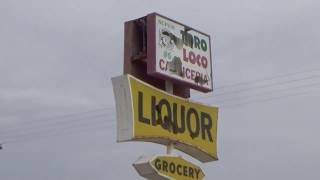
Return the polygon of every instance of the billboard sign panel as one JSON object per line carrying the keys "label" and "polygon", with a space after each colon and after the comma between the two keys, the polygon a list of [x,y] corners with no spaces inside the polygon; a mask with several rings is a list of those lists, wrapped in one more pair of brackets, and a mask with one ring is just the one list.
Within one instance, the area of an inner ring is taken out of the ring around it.
{"label": "billboard sign panel", "polygon": [[115,97],[117,114],[117,139],[119,142],[130,141],[141,141],[152,142],[166,145],[173,142],[176,149],[180,150],[203,162],[207,162],[217,160],[217,130],[218,108],[190,101],[190,100],[178,97],[165,92],[137,79],[130,75],[123,75],[112,79]]}
{"label": "billboard sign panel", "polygon": [[205,176],[203,172],[200,167],[180,157],[168,155],[157,155],[159,156],[147,157],[140,157],[133,165],[139,174],[143,177],[150,179],[155,179],[176,180],[202,180]]}
{"label": "billboard sign panel", "polygon": [[147,54],[148,68],[148,74],[165,79],[169,79],[178,83],[182,83],[189,87],[205,92],[212,91],[213,86],[212,81],[212,66],[211,49],[210,36],[187,26],[158,14],[154,13],[147,16],[148,27],[148,50]]}

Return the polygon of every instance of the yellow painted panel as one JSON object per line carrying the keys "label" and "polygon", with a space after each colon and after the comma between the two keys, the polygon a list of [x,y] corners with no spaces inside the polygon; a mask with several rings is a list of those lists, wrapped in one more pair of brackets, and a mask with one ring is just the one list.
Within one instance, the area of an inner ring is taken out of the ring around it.
{"label": "yellow painted panel", "polygon": [[129,77],[132,97],[134,120],[133,127],[134,125],[133,137],[136,139],[143,139],[154,138],[169,139],[172,141],[189,145],[192,147],[202,151],[214,158],[217,159],[217,130],[218,108],[197,103],[178,97],[169,94],[161,90],[157,89],[130,76]]}
{"label": "yellow painted panel", "polygon": [[197,166],[192,163],[185,160],[179,157],[169,156],[156,156],[151,162],[151,166],[157,171],[159,175],[170,178],[170,179],[179,180],[200,180],[204,179],[204,174],[200,167]]}

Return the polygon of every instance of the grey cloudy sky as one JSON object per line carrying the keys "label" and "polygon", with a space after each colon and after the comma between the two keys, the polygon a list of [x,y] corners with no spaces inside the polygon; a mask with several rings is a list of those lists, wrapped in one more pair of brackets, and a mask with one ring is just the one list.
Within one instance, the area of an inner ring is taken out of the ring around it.
{"label": "grey cloudy sky", "polygon": [[[165,147],[159,145],[144,143],[115,143],[115,118],[114,101],[110,78],[122,74],[123,48],[123,22],[140,17],[152,12],[157,12],[189,25],[209,34],[213,37],[214,71],[214,83],[216,87],[223,87],[241,82],[253,81],[246,84],[217,89],[216,93],[238,92],[201,100],[204,102],[220,106],[218,137],[220,161],[200,165],[209,179],[230,180],[234,179],[249,180],[289,179],[294,180],[316,180],[320,178],[319,107],[319,86],[313,84],[320,82],[320,12],[320,1],[312,0],[253,0],[195,1],[113,0],[54,0],[0,0],[0,142],[7,142],[0,152],[0,180],[19,180],[23,179],[38,180],[70,180],[141,179],[130,165],[141,155],[150,155],[165,152]],[[254,81],[295,72],[304,72],[265,81]],[[193,92],[192,97],[204,96],[199,93]],[[292,83],[280,83],[284,81],[292,81]],[[271,85],[280,82],[279,86]]]}

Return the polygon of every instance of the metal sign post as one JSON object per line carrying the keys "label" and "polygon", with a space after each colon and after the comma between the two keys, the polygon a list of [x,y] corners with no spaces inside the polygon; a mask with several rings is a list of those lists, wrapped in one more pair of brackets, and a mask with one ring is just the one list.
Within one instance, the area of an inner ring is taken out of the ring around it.
{"label": "metal sign post", "polygon": [[[170,93],[168,94],[173,94],[173,85],[171,81],[166,80],[165,82],[165,86],[166,92]],[[167,146],[167,153],[169,156],[172,152],[174,148],[174,143],[170,141],[168,145]],[[169,128],[172,132],[173,129],[172,124],[172,119],[169,119],[170,122],[168,122]]]}

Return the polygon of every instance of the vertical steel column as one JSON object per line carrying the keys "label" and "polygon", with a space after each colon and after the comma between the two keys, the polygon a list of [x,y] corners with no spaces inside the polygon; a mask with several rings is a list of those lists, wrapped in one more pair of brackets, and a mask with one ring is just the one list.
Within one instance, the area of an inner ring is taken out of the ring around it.
{"label": "vertical steel column", "polygon": [[[165,82],[165,86],[166,92],[171,93],[169,94],[173,94],[173,83],[170,81],[166,80]],[[169,142],[169,144],[167,146],[167,153],[169,156],[172,152],[174,148],[174,144],[173,142]],[[171,122],[168,122],[169,126],[169,128],[172,132],[173,128],[172,130],[173,127],[171,126]],[[169,119],[169,121],[172,121],[172,119]]]}

